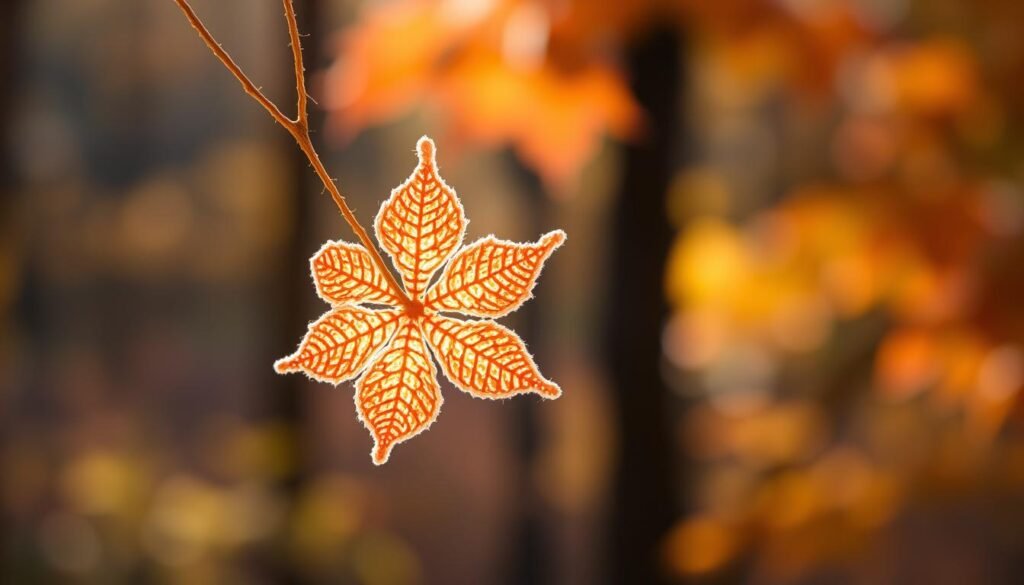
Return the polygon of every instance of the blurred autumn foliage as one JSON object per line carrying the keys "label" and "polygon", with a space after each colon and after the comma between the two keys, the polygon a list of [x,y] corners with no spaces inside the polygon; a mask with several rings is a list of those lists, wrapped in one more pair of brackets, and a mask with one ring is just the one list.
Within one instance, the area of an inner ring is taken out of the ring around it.
{"label": "blurred autumn foliage", "polygon": [[[929,493],[940,492],[953,501],[976,499],[979,491],[1021,489],[1023,444],[1015,441],[1019,392],[1024,385],[1024,210],[1020,99],[1024,88],[1024,7],[1010,0],[914,2],[865,0],[577,1],[424,2],[403,0],[369,8],[344,34],[326,81],[333,126],[345,136],[394,118],[421,103],[438,110],[452,140],[490,146],[508,145],[557,192],[582,173],[604,137],[641,142],[651,121],[629,92],[623,58],[629,44],[652,26],[669,22],[687,32],[692,70],[690,119],[697,156],[682,167],[667,200],[668,215],[679,231],[664,277],[673,315],[664,332],[664,350],[677,385],[698,402],[681,424],[682,448],[698,460],[693,511],[666,540],[668,565],[683,576],[748,565],[761,582],[788,582],[857,557],[885,532],[892,536]],[[869,563],[847,570],[862,580],[883,569]],[[923,566],[908,566],[905,575],[941,575]]]}
{"label": "blurred autumn foliage", "polygon": [[[1024,328],[1020,264],[1024,230],[1019,133],[1022,117],[1012,98],[1020,93],[1020,8],[1006,2],[941,3],[873,3],[890,18],[861,19],[863,32],[834,45],[836,64],[815,104],[787,108],[776,122],[815,152],[794,147],[814,162],[782,159],[770,199],[738,210],[729,177],[716,175],[714,165],[682,172],[671,202],[681,229],[667,272],[667,289],[676,312],[664,335],[666,355],[684,376],[699,376],[706,405],[692,414],[686,441],[706,467],[696,487],[699,511],[681,524],[670,546],[676,569],[689,573],[718,570],[745,551],[755,574],[775,583],[838,570],[859,580],[1003,582],[1001,570],[969,566],[954,552],[948,562],[909,558],[887,565],[879,540],[908,547],[925,517],[942,516],[935,507],[966,508],[1014,533],[1018,532],[992,514],[992,503],[1021,487],[1018,396],[1024,385]],[[759,78],[734,114],[742,121],[779,94],[799,90],[777,74]],[[827,4],[854,12],[870,3],[809,3],[804,8]],[[752,73],[739,68],[726,75],[749,84]],[[995,543],[1016,537],[982,532]],[[701,536],[717,530],[726,545]],[[932,545],[944,553],[957,542]]]}
{"label": "blurred autumn foliage", "polygon": [[604,17],[611,13],[597,3],[567,4],[557,7],[531,2],[428,2],[404,1],[368,6],[359,23],[345,32],[338,47],[339,59],[327,73],[325,81],[325,106],[334,114],[332,126],[345,137],[369,125],[388,121],[417,105],[426,104],[442,111],[449,126],[450,139],[492,147],[511,145],[524,160],[554,186],[574,178],[606,132],[623,139],[633,135],[640,125],[640,114],[610,56],[600,49],[604,34],[619,34]]}
{"label": "blurred autumn foliage", "polygon": [[[651,524],[656,550],[642,550],[666,581],[710,583],[1017,583],[1024,559],[1024,105],[1024,4],[1018,0],[484,0],[298,1],[299,15],[319,10],[307,47],[324,140],[336,147],[329,163],[364,222],[404,172],[412,139],[428,131],[450,157],[442,170],[466,204],[472,238],[492,232],[531,241],[551,225],[565,226],[572,239],[544,275],[552,285],[514,318],[540,364],[562,383],[563,397],[542,407],[477,407],[446,388],[446,421],[382,470],[369,469],[365,432],[351,419],[352,395],[313,385],[276,386],[269,363],[320,310],[298,266],[327,239],[349,238],[287,143],[225,77],[168,2],[22,0],[3,23],[26,22],[0,61],[12,80],[3,130],[13,154],[0,169],[0,191],[13,193],[0,242],[0,582],[167,583],[639,583],[618,543],[647,547],[641,535],[613,533],[660,496],[660,484],[617,494],[613,477],[670,478],[673,509]],[[277,6],[194,0],[220,39],[273,96],[292,95]],[[613,338],[622,362],[649,370],[649,379],[622,385],[594,342],[614,319],[654,325]],[[659,297],[622,276],[622,264],[649,272]],[[655,158],[670,169],[666,189],[642,163]],[[680,70],[658,71],[650,44]],[[648,448],[661,425],[670,444]]]}

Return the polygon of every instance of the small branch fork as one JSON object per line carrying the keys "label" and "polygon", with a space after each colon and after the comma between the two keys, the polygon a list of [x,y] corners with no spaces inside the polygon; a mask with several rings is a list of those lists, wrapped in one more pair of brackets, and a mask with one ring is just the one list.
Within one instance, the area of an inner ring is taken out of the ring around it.
{"label": "small branch fork", "polygon": [[297,94],[297,114],[294,119],[290,118],[254,84],[216,40],[195,12],[187,0],[174,0],[189,22],[212,52],[241,84],[245,92],[266,109],[273,119],[284,127],[295,140],[333,200],[344,218],[377,265],[395,295],[408,307],[414,302],[408,297],[383,259],[377,247],[357,219],[334,181],[330,176],[311,141],[308,118],[308,97],[301,43],[293,0],[282,0],[292,50]]}

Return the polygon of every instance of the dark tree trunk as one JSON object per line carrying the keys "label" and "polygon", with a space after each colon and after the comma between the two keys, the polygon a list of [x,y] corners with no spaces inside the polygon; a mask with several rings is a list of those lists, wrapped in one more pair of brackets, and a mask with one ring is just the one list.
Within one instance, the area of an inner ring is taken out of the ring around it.
{"label": "dark tree trunk", "polygon": [[[512,528],[515,544],[511,560],[513,570],[508,573],[510,585],[543,585],[552,582],[553,563],[551,556],[550,531],[545,529],[544,518],[548,517],[544,502],[537,490],[533,472],[543,440],[537,418],[542,399],[533,395],[524,395],[514,401],[516,427],[514,437],[518,459],[515,471],[517,480],[515,500],[520,509]],[[529,223],[525,240],[533,239],[551,228],[550,202],[538,176],[516,159],[512,164],[519,170],[519,177],[530,199]],[[541,364],[545,363],[544,350],[538,335],[543,328],[541,299],[534,299],[518,310],[515,316],[517,322],[516,329]]]}
{"label": "dark tree trunk", "polygon": [[617,467],[610,537],[610,582],[625,585],[666,583],[658,554],[664,534],[676,516],[674,456],[668,428],[667,393],[660,372],[661,332],[667,312],[663,289],[663,276],[672,234],[665,216],[666,194],[674,169],[682,85],[681,48],[677,31],[663,30],[637,40],[628,57],[633,92],[649,118],[644,138],[626,147],[624,173],[614,216],[615,243],[607,320],[606,357],[615,393],[620,441],[620,460]]}
{"label": "dark tree trunk", "polygon": [[[12,134],[13,123],[12,106],[23,79],[19,65],[24,63],[21,31],[24,0],[9,0],[0,9],[0,145],[0,191],[0,211],[0,231],[7,233],[13,228],[11,215],[16,181],[14,165],[9,153],[13,151],[12,143],[16,139]],[[1,573],[8,576],[21,575],[20,559],[17,550],[22,544],[22,536],[15,528],[13,519],[6,517],[6,511],[0,509],[0,567],[9,567]],[[0,445],[5,445],[8,439],[4,430],[0,427]]]}
{"label": "dark tree trunk", "polygon": [[[280,302],[275,309],[282,312],[281,342],[278,349],[294,347],[296,337],[304,332],[308,323],[309,279],[309,255],[316,247],[314,240],[311,194],[317,193],[320,184],[307,159],[289,135],[282,133],[282,141],[291,154],[293,188],[291,237],[285,255],[285,264],[279,280],[280,288],[277,292]],[[305,408],[302,391],[306,378],[300,376],[278,376],[273,390],[272,407],[276,416],[285,421],[295,430],[301,429],[304,422]],[[299,0],[296,5],[298,23],[304,39],[319,38],[315,30],[319,0]],[[295,491],[303,480],[304,462],[302,445],[296,442],[294,471],[286,482],[286,490]],[[308,69],[312,70],[319,57],[316,42],[305,42],[303,52]],[[310,106],[310,128],[319,128],[322,122],[317,108]],[[289,78],[294,70],[289,52],[287,63]]]}
{"label": "dark tree trunk", "polygon": [[[15,139],[11,131],[13,122],[11,109],[22,80],[19,65],[24,62],[21,43],[22,0],[8,0],[0,10],[0,85],[0,139],[4,156],[0,156],[0,193],[11,194],[15,185],[13,162],[8,154],[13,151],[11,142]],[[13,197],[7,196],[0,203],[0,220],[7,220],[10,205]]]}
{"label": "dark tree trunk", "polygon": [[[271,309],[278,313],[280,328],[273,349],[274,354],[266,364],[269,372],[271,362],[293,348],[296,340],[307,328],[309,311],[309,254],[317,247],[314,241],[313,203],[312,198],[318,192],[319,180],[312,170],[307,159],[290,136],[281,132],[282,147],[291,153],[292,199],[292,224],[281,271],[273,283]],[[310,473],[307,447],[304,443],[302,430],[306,425],[307,404],[303,401],[306,378],[301,375],[275,376],[268,402],[268,419],[287,425],[292,442],[291,456],[292,464],[278,486],[289,504],[295,503]],[[320,0],[297,0],[295,4],[297,20],[303,40],[303,52],[307,71],[315,70],[320,58],[320,51],[315,39],[320,38],[317,28]],[[270,563],[269,571],[275,583],[300,584],[309,582],[309,576],[284,553],[289,547],[279,542],[272,555],[261,561]],[[281,52],[282,64],[288,72],[285,79],[292,80],[293,64],[290,51]],[[323,127],[319,109],[311,104],[309,110],[311,128]],[[288,113],[294,110],[294,89],[286,94],[292,99],[282,99],[281,107]],[[289,81],[285,87],[294,88]]]}

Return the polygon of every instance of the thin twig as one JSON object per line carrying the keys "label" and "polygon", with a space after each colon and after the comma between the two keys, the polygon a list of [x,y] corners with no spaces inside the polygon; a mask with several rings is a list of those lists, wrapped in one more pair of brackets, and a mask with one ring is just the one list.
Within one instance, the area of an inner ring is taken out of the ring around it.
{"label": "thin twig", "polygon": [[275,120],[287,128],[290,132],[294,131],[294,121],[290,120],[276,105],[261,92],[216,40],[202,22],[186,0],[174,0],[178,5],[190,23],[213,53],[238,80],[247,94],[251,96],[265,108]]}
{"label": "thin twig", "polygon": [[302,55],[301,42],[293,0],[282,0],[288,28],[294,63],[297,94],[297,123],[308,127],[308,117],[307,106],[308,98],[304,72],[304,60]]}
{"label": "thin twig", "polygon": [[296,141],[300,149],[304,153],[344,218],[382,273],[392,292],[405,306],[413,303],[388,267],[367,231],[361,225],[323,164],[311,140],[309,132],[307,103],[308,99],[300,39],[294,7],[292,0],[282,0],[291,41],[297,92],[298,111],[296,119],[290,119],[253,83],[220,45],[199,18],[187,0],[174,0],[195,30],[214,54],[242,85],[245,91],[266,109],[274,119],[283,126]]}

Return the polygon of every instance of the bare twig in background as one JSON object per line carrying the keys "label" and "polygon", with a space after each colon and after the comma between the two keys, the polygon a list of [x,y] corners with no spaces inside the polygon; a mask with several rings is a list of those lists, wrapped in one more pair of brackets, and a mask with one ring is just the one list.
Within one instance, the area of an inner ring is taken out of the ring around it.
{"label": "bare twig in background", "polygon": [[348,205],[344,197],[324,166],[310,138],[307,107],[308,97],[305,81],[304,63],[293,0],[282,0],[292,49],[297,93],[297,116],[293,119],[288,117],[254,84],[216,40],[186,0],[174,0],[190,23],[213,53],[242,85],[244,90],[267,110],[273,119],[283,126],[293,137],[307,158],[346,221],[369,253],[386,279],[393,293],[407,305],[411,302],[381,256],[379,251]]}

